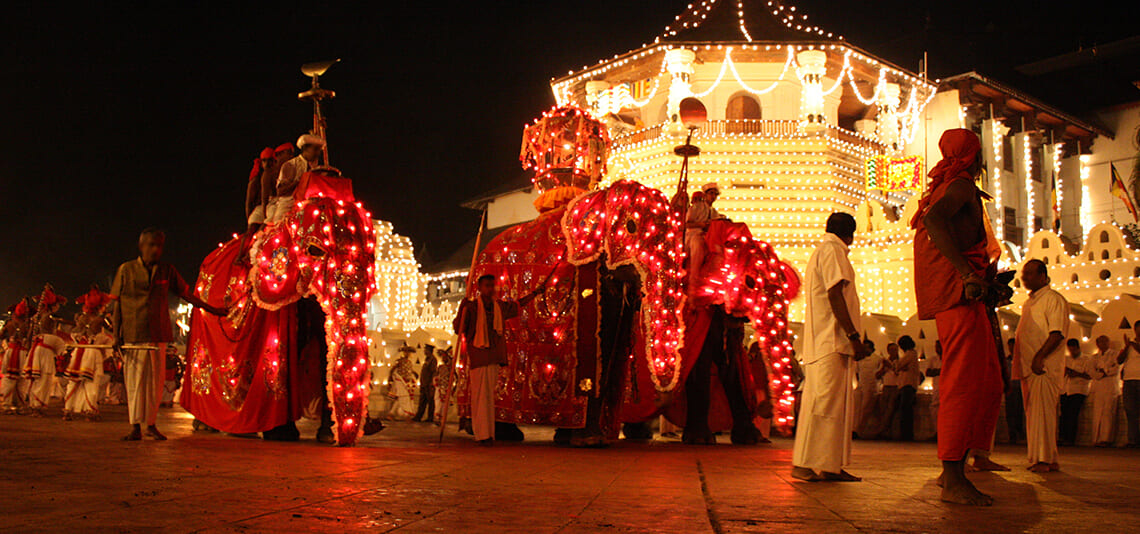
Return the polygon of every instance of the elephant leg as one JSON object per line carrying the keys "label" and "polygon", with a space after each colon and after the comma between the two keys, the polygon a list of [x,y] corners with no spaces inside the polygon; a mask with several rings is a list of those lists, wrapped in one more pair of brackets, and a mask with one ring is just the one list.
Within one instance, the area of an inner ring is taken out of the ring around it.
{"label": "elephant leg", "polygon": [[723,350],[724,328],[724,314],[713,312],[708,331],[697,359],[685,383],[685,390],[687,414],[682,440],[684,443],[698,445],[715,444],[715,437],[709,428],[708,421],[710,402],[711,374],[711,366],[716,353]]}

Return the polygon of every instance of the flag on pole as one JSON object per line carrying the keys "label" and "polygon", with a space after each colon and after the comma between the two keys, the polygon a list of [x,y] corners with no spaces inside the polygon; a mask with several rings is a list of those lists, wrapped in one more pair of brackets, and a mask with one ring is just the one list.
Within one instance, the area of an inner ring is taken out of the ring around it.
{"label": "flag on pole", "polygon": [[1121,178],[1114,164],[1110,162],[1111,178],[1110,192],[1122,201],[1129,212],[1135,220],[1140,221],[1140,217],[1138,217],[1137,211],[1127,187]]}

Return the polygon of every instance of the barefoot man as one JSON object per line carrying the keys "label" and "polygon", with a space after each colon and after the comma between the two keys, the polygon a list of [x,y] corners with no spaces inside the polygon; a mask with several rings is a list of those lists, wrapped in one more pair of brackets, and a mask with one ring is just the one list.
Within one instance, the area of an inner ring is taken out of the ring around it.
{"label": "barefoot man", "polygon": [[914,245],[914,275],[918,313],[922,320],[935,319],[944,352],[940,376],[940,410],[937,433],[939,458],[942,462],[942,501],[983,506],[992,505],[992,498],[980,492],[965,476],[966,459],[972,449],[989,451],[997,419],[1003,387],[1002,367],[986,309],[982,299],[990,277],[995,273],[1000,247],[986,226],[982,198],[989,198],[973,182],[981,169],[980,143],[976,134],[963,128],[945,131],[938,143],[944,158],[930,171],[927,190],[911,223],[916,230]]}
{"label": "barefoot man", "polygon": [[847,256],[856,226],[854,218],[847,213],[833,213],[828,217],[825,236],[809,258],[805,280],[806,295],[803,394],[794,444],[792,477],[807,481],[857,481],[861,479],[841,469],[850,462],[855,405],[852,384],[855,378],[856,363],[871,353],[862,342],[860,331],[860,307],[855,285],[855,273]]}
{"label": "barefoot man", "polygon": [[1029,299],[1024,303],[1016,334],[1014,373],[1019,373],[1025,401],[1026,423],[1026,436],[1030,470],[1039,473],[1059,470],[1057,445],[1058,409],[1061,393],[1065,380],[1065,340],[1067,336],[1070,308],[1065,298],[1051,288],[1046,266],[1041,260],[1033,259],[1024,264],[1021,275],[1023,285],[1030,293]]}

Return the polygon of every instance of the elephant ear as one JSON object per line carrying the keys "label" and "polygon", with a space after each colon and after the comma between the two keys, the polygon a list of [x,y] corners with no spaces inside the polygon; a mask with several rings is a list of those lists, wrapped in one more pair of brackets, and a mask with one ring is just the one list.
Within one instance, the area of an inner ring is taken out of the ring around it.
{"label": "elephant ear", "polygon": [[259,233],[252,247],[253,268],[250,277],[254,297],[260,307],[272,310],[278,309],[299,300],[301,296],[298,285],[301,277],[301,271],[297,250],[292,237],[284,224],[278,224]]}

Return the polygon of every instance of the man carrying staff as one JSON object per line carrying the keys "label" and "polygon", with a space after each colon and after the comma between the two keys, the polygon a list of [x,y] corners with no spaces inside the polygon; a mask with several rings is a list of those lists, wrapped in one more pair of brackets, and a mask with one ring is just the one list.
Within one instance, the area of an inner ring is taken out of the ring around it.
{"label": "man carrying staff", "polygon": [[498,367],[508,365],[504,332],[505,321],[518,316],[521,308],[531,301],[538,293],[532,293],[514,302],[496,299],[496,276],[486,273],[477,280],[478,293],[475,298],[463,300],[453,324],[454,331],[463,335],[462,346],[467,355],[473,432],[476,439],[481,446],[493,446],[495,435],[494,395],[498,376]]}
{"label": "man carrying staff", "polygon": [[691,294],[697,290],[696,286],[707,250],[705,238],[711,221],[722,218],[712,205],[720,195],[718,185],[714,182],[703,185],[700,194],[695,194],[692,203],[688,209],[684,244],[689,260],[688,268],[689,280],[688,287]]}
{"label": "man carrying staff", "polygon": [[911,223],[916,230],[914,245],[914,279],[919,319],[935,319],[943,350],[943,359],[940,374],[940,412],[938,420],[938,455],[943,464],[941,500],[948,502],[981,506],[993,505],[993,498],[982,493],[965,477],[966,459],[972,449],[989,451],[996,424],[1003,387],[1002,365],[985,305],[981,300],[995,272],[1001,247],[987,228],[982,200],[989,197],[975,185],[974,180],[981,170],[980,143],[976,134],[966,129],[953,129],[945,132],[938,143],[944,158],[930,171],[927,190]]}
{"label": "man carrying staff", "polygon": [[111,295],[116,299],[112,312],[113,337],[116,345],[130,344],[136,347],[146,346],[123,351],[125,381],[131,432],[121,439],[125,441],[139,441],[142,437],[141,424],[147,424],[146,435],[157,440],[167,439],[155,426],[165,373],[166,344],[174,339],[169,315],[168,294],[172,293],[193,305],[215,315],[226,315],[226,310],[211,306],[194,295],[192,289],[171,264],[160,261],[164,249],[165,235],[161,230],[149,228],[142,231],[139,238],[139,257],[122,264],[115,275]]}
{"label": "man carrying staff", "polygon": [[855,272],[848,258],[848,252],[856,226],[855,218],[845,213],[833,213],[828,217],[825,236],[809,258],[805,279],[806,294],[803,395],[794,442],[792,477],[806,481],[858,481],[862,480],[842,469],[849,464],[855,411],[853,387],[856,363],[870,354],[860,336],[860,306],[855,285]]}

